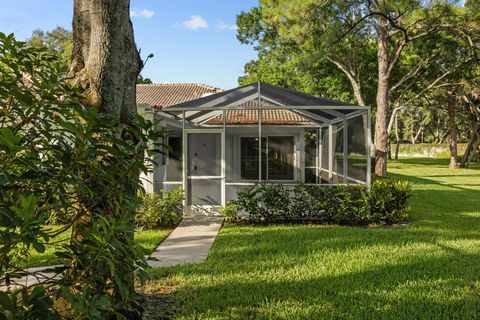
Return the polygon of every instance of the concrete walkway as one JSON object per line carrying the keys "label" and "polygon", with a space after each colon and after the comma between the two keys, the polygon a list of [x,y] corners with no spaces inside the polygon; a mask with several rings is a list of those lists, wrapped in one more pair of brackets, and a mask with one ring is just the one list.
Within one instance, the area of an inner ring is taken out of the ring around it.
{"label": "concrete walkway", "polygon": [[177,227],[156,249],[150,256],[158,260],[148,260],[148,264],[154,268],[180,265],[190,263],[198,263],[206,260],[210,249],[215,239],[218,234],[223,222],[223,217],[215,216],[209,216],[198,214],[186,215]]}
{"label": "concrete walkway", "polygon": [[[193,214],[191,215],[186,215],[177,227],[156,249],[150,256],[158,260],[148,260],[148,264],[154,268],[180,265],[190,263],[198,263],[206,260],[210,249],[223,223],[223,217],[209,215]],[[15,279],[9,288],[12,289],[22,286],[31,286],[39,283],[43,283],[60,275],[48,272],[48,270],[58,266],[43,266],[45,267],[30,268],[25,271],[29,274],[19,279]],[[0,284],[0,291],[6,291],[8,287],[4,284]]]}

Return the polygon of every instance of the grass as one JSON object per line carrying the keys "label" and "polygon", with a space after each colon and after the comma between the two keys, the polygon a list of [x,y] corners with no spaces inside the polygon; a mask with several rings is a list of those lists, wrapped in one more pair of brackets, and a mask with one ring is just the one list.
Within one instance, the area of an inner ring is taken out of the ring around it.
{"label": "grass", "polygon": [[[71,232],[64,232],[49,241],[51,243],[57,243],[54,245],[47,245],[44,253],[39,253],[32,249],[31,254],[25,263],[22,267],[34,267],[48,265],[57,264],[58,260],[54,254],[56,250],[56,245],[68,243]],[[163,229],[161,230],[143,230],[135,232],[135,240],[137,244],[141,246],[146,254],[149,254],[167,237],[171,230],[167,229]],[[54,229],[59,229],[61,226],[53,226]]]}
{"label": "grass", "polygon": [[170,309],[166,315],[180,319],[453,319],[478,319],[480,314],[480,167],[475,164],[472,169],[449,170],[446,159],[407,159],[388,163],[391,177],[413,181],[415,190],[411,205],[411,224],[407,226],[367,228],[331,226],[228,226],[223,228],[210,253],[208,261],[202,264],[153,270],[151,279],[142,290],[148,294],[158,294],[166,301],[155,313],[157,319],[166,305],[175,306],[175,313]]}

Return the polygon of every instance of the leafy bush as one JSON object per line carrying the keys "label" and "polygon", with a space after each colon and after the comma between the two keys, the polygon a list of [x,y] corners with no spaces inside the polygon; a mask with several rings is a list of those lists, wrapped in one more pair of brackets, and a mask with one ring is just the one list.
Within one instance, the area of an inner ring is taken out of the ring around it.
{"label": "leafy bush", "polygon": [[[45,48],[33,48],[15,40],[13,36],[0,33],[0,283],[10,285],[26,273],[21,267],[32,250],[42,253],[49,244],[54,247],[64,266],[56,268],[51,273],[63,275],[26,289],[20,284],[8,288],[8,292],[0,294],[0,318],[17,319],[95,318],[100,319],[116,318],[131,311],[136,311],[137,302],[133,288],[133,274],[144,277],[147,266],[142,250],[133,240],[132,218],[136,203],[137,190],[141,187],[138,173],[149,170],[144,160],[147,153],[147,161],[154,151],[147,149],[150,141],[159,139],[159,133],[153,130],[152,123],[139,118],[130,127],[118,126],[116,120],[101,114],[97,109],[84,107],[83,97],[66,79],[63,64]],[[60,229],[45,227],[46,222],[53,219],[52,214],[70,216],[69,223]],[[75,232],[70,243],[53,246],[50,239],[70,228]]]}
{"label": "leafy bush", "polygon": [[220,213],[225,216],[225,221],[228,222],[234,222],[238,221],[238,213],[239,209],[238,205],[234,202],[233,201],[229,201],[224,207],[220,208]]}
{"label": "leafy bush", "polygon": [[161,190],[160,193],[151,193],[142,195],[142,203],[136,212],[136,221],[137,227],[143,227],[149,229],[151,229],[174,226],[180,222],[183,211],[181,207],[184,196],[183,189],[175,189],[171,191],[167,191]]}
{"label": "leafy bush", "polygon": [[245,188],[238,192],[238,199],[235,203],[241,208],[246,210],[249,214],[249,220],[258,222],[263,221],[272,221],[287,216],[289,212],[288,208],[289,208],[290,199],[288,191],[282,184],[272,184],[260,183],[253,186]]}
{"label": "leafy bush", "polygon": [[305,222],[329,224],[354,225],[363,225],[373,223],[378,223],[382,224],[399,222],[407,217],[406,213],[408,200],[412,195],[410,183],[402,181],[384,180],[375,180],[369,193],[365,185],[349,185],[327,186],[298,184],[291,192],[281,185],[261,183],[254,186],[249,186],[238,192],[238,200],[233,202],[238,206],[233,217],[234,211],[229,212],[231,220],[239,219],[237,212],[242,208],[250,214],[245,219],[252,223],[272,223],[287,222],[292,223]]}
{"label": "leafy bush", "polygon": [[371,220],[382,223],[393,223],[403,219],[407,218],[407,214],[406,209],[408,200],[412,195],[412,188],[410,183],[406,181],[383,179],[376,179],[372,184],[370,192]]}

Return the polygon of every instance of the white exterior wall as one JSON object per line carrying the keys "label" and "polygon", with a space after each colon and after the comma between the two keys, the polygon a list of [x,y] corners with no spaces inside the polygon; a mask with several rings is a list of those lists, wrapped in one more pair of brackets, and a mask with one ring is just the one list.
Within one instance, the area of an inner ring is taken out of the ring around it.
{"label": "white exterior wall", "polygon": [[[155,191],[154,186],[154,173],[156,169],[157,168],[153,168],[153,171],[146,173],[141,173],[140,176],[140,180],[146,192],[147,193],[151,193]],[[153,113],[145,110],[145,106],[137,106],[137,111],[139,115],[148,120],[153,121],[153,117],[154,117]]]}

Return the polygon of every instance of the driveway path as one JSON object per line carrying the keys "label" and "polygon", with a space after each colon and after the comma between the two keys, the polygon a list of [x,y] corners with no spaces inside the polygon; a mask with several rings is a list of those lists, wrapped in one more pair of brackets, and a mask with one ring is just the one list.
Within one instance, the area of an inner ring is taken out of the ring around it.
{"label": "driveway path", "polygon": [[149,265],[154,268],[180,265],[190,263],[198,263],[206,260],[210,249],[215,239],[218,234],[223,222],[223,217],[215,216],[209,216],[197,214],[186,215],[177,227],[156,249],[150,256],[158,260],[148,260]]}

